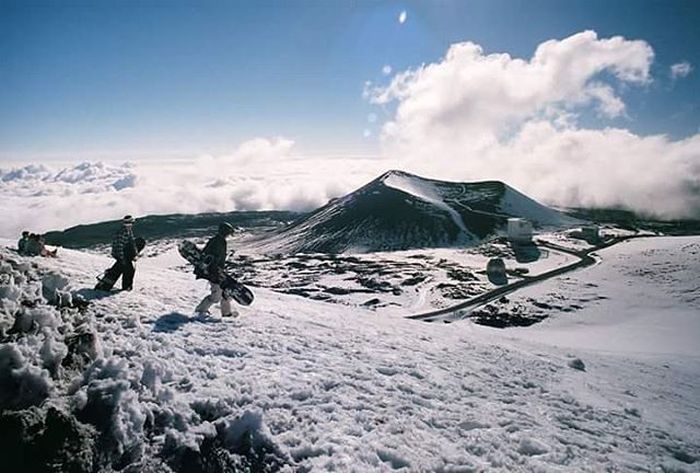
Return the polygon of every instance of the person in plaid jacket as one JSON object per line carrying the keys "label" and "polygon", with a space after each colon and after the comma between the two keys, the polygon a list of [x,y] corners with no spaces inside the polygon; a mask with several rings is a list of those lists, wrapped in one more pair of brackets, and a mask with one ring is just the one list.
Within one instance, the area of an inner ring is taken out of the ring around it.
{"label": "person in plaid jacket", "polygon": [[127,215],[122,220],[122,227],[115,236],[112,245],[111,255],[115,260],[114,265],[106,271],[104,275],[94,289],[109,291],[119,278],[122,277],[122,290],[131,291],[133,287],[133,282],[135,271],[133,261],[137,255],[137,251],[133,233],[133,225],[135,220],[131,215]]}

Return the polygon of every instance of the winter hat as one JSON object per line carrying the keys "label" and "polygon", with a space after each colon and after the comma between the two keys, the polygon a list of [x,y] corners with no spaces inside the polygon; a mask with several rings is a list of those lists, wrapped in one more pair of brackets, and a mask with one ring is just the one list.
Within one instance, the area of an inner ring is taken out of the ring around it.
{"label": "winter hat", "polygon": [[221,222],[223,223],[220,223],[218,228],[218,232],[223,235],[229,235],[233,233],[234,229],[232,225],[226,222]]}
{"label": "winter hat", "polygon": [[124,225],[125,224],[133,224],[135,221],[134,217],[130,215],[125,215],[127,216],[124,216],[122,221]]}

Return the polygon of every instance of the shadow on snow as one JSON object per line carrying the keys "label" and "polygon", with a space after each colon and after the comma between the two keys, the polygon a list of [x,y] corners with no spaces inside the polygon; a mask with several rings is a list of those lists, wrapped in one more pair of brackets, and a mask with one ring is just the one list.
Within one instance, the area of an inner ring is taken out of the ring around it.
{"label": "shadow on snow", "polygon": [[103,298],[110,297],[119,293],[122,290],[111,290],[109,291],[97,290],[90,288],[83,288],[76,291],[75,290],[75,294],[79,295],[87,301],[103,299]]}
{"label": "shadow on snow", "polygon": [[153,332],[173,332],[177,330],[182,326],[188,323],[196,322],[201,323],[220,323],[221,320],[207,316],[191,316],[177,312],[170,312],[159,317],[153,324]]}

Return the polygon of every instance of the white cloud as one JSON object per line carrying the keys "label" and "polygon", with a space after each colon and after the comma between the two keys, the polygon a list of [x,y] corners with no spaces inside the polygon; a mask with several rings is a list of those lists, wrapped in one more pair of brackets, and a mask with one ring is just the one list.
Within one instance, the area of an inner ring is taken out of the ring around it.
{"label": "white cloud", "polygon": [[392,67],[389,65],[384,65],[382,69],[382,71],[383,75],[387,76],[391,74],[392,72]]}
{"label": "white cloud", "polygon": [[625,114],[625,104],[615,93],[612,87],[606,84],[593,82],[589,85],[585,93],[592,100],[598,102],[598,111],[600,115],[610,118],[614,118]]}
{"label": "white cloud", "polygon": [[396,119],[387,125],[386,133],[396,140],[408,139],[418,129],[435,131],[441,138],[446,134],[472,132],[486,133],[491,140],[514,125],[536,116],[549,108],[563,109],[593,103],[604,113],[621,113],[621,102],[612,89],[593,79],[604,71],[610,72],[621,81],[634,84],[643,84],[649,81],[649,69],[653,56],[653,50],[643,41],[627,41],[620,37],[599,40],[594,32],[586,31],[560,41],[548,41],[540,45],[530,61],[514,58],[507,54],[484,54],[480,46],[470,42],[453,44],[442,61],[397,74],[388,87],[375,88],[370,100],[378,105],[398,101]]}
{"label": "white cloud", "polygon": [[639,136],[623,129],[586,130],[578,126],[578,112],[594,106],[601,117],[625,116],[625,104],[614,88],[621,84],[643,86],[651,82],[650,67],[654,56],[652,48],[644,41],[633,41],[620,37],[599,40],[595,32],[586,31],[561,40],[551,40],[540,44],[531,59],[514,58],[507,54],[485,54],[480,46],[470,42],[453,44],[441,61],[396,74],[387,87],[372,87],[369,98],[375,104],[396,106],[394,117],[383,126],[382,141],[385,152],[400,159],[407,170],[453,180],[500,179],[542,200],[563,205],[623,205],[633,209],[672,217],[696,215],[700,212],[700,136],[674,142],[663,136]]}
{"label": "white cloud", "polygon": [[242,143],[230,158],[239,162],[248,162],[252,160],[281,159],[289,157],[291,150],[294,145],[294,141],[280,137],[271,140],[260,138],[256,138]]}
{"label": "white cloud", "polygon": [[407,18],[407,13],[404,9],[403,11],[401,11],[398,17],[398,20],[400,24],[404,24]]}
{"label": "white cloud", "polygon": [[670,76],[672,80],[677,80],[677,79],[686,77],[692,72],[693,68],[691,64],[686,61],[682,61],[684,62],[677,63],[670,66]]}
{"label": "white cloud", "polygon": [[101,163],[83,163],[55,169],[47,165],[32,165],[11,169],[0,169],[0,237],[14,238],[24,229],[41,232],[75,225],[120,218],[126,214],[140,215],[175,213],[193,213],[219,211],[284,209],[304,211],[318,207],[334,197],[347,193],[389,168],[392,164],[378,157],[361,158],[307,157],[293,155],[293,141],[282,138],[268,139],[256,138],[242,144],[228,156],[205,156],[191,159],[163,161],[153,160],[117,165]]}
{"label": "white cloud", "polygon": [[114,192],[135,186],[137,182],[137,177],[134,173],[132,164],[128,163],[116,166],[103,163],[95,163],[83,162],[56,172],[45,165],[30,164],[23,167],[6,170],[0,170],[0,189],[3,193],[9,191],[12,195],[20,197],[45,196],[62,196],[76,194],[96,194]]}

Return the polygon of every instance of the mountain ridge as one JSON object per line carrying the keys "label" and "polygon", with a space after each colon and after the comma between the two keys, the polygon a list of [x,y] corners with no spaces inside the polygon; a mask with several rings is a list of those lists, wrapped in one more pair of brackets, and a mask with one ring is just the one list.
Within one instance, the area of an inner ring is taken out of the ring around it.
{"label": "mountain ridge", "polygon": [[286,253],[308,252],[337,253],[349,251],[382,251],[401,250],[424,247],[439,247],[460,245],[471,246],[504,230],[508,217],[524,217],[538,227],[566,227],[578,221],[537,202],[500,181],[485,181],[469,183],[443,181],[425,178],[398,170],[390,170],[345,196],[339,197],[283,228],[274,231],[253,244],[261,249]]}
{"label": "mountain ridge", "polygon": [[[151,215],[138,218],[138,235],[148,239],[205,237],[212,234],[219,222],[224,220],[244,229],[253,230],[252,234],[242,234],[241,245],[254,251],[266,251],[278,253],[332,253],[386,251],[438,247],[471,246],[505,231],[507,218],[522,217],[532,221],[536,227],[564,228],[582,222],[539,203],[501,181],[457,182],[424,178],[401,170],[389,170],[350,193],[330,200],[327,204],[307,213],[280,211],[238,211],[222,213]],[[62,231],[53,231],[46,234],[47,244],[76,248],[108,244],[120,224],[118,220],[72,227]]]}

